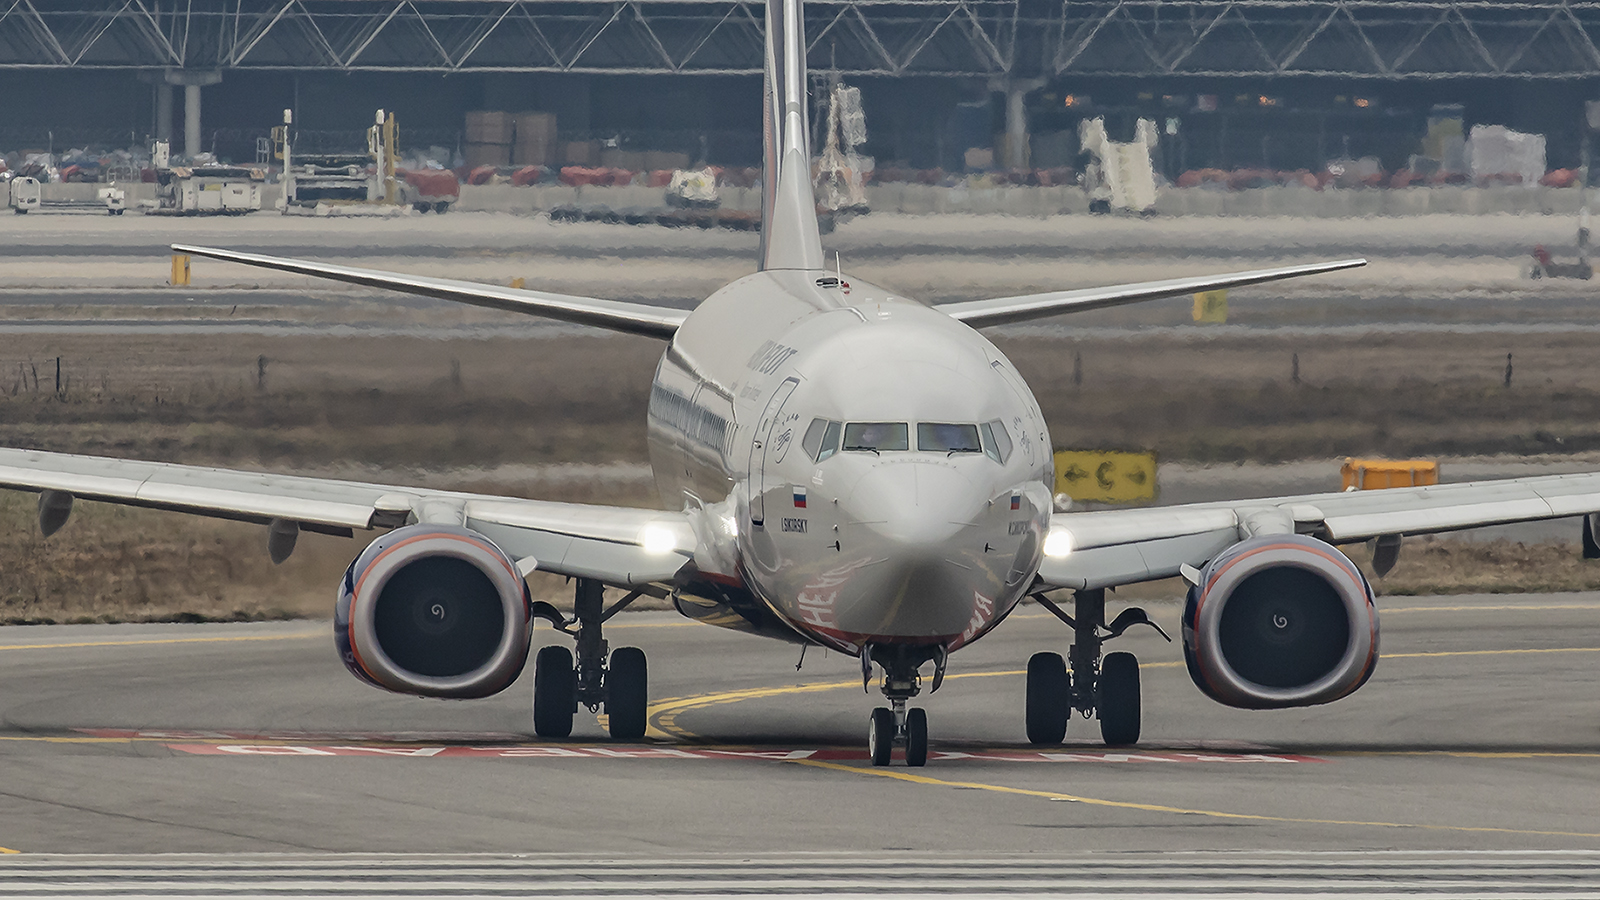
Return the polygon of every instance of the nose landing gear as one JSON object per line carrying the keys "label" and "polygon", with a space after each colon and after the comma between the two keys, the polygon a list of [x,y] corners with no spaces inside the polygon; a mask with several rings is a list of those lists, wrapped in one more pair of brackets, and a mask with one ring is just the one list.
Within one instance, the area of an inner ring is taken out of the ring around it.
{"label": "nose landing gear", "polygon": [[1060,744],[1074,709],[1086,716],[1098,715],[1104,743],[1114,746],[1135,744],[1139,738],[1142,718],[1139,667],[1132,653],[1118,652],[1102,655],[1103,642],[1121,636],[1130,626],[1148,624],[1170,642],[1171,638],[1138,607],[1127,608],[1108,625],[1104,621],[1105,593],[1103,589],[1075,591],[1075,615],[1069,615],[1042,593],[1033,597],[1075,631],[1066,661],[1058,653],[1040,652],[1030,658],[1027,671],[1026,728],[1029,741],[1035,744]]}
{"label": "nose landing gear", "polygon": [[869,756],[874,766],[890,765],[893,747],[904,747],[906,766],[923,767],[927,759],[927,712],[920,708],[907,709],[906,702],[921,692],[919,667],[931,658],[936,664],[931,691],[936,691],[942,683],[946,658],[944,647],[909,647],[902,645],[868,645],[861,652],[864,688],[869,684],[874,661],[883,667],[884,675],[880,688],[892,706],[875,708],[869,718],[868,739]]}

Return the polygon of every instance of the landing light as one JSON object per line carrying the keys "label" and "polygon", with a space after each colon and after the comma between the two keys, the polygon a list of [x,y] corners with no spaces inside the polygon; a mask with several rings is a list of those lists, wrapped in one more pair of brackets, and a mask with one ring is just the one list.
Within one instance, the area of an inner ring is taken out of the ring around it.
{"label": "landing light", "polygon": [[1057,558],[1069,556],[1073,549],[1073,541],[1071,533],[1064,528],[1057,527],[1050,530],[1047,535],[1043,547],[1044,556]]}
{"label": "landing light", "polygon": [[669,553],[677,549],[677,537],[670,528],[659,525],[649,525],[644,528],[640,535],[640,542],[646,553],[657,555]]}

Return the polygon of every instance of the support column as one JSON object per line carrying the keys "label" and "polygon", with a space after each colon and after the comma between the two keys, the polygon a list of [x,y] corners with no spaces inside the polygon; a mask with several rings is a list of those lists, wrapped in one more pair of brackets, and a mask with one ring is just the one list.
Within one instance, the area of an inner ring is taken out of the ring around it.
{"label": "support column", "polygon": [[185,84],[185,112],[184,145],[185,155],[191,159],[201,152],[201,86],[197,84]]}
{"label": "support column", "polygon": [[1029,138],[1025,103],[1026,91],[1024,87],[1013,82],[1007,86],[1005,113],[1006,132],[1002,164],[1005,168],[1014,170],[1027,168],[1029,161]]}
{"label": "support column", "polygon": [[156,97],[156,107],[155,136],[157,140],[170,142],[172,137],[172,127],[174,91],[172,85],[163,82],[155,85]]}
{"label": "support column", "polygon": [[1027,169],[1030,161],[1029,137],[1026,108],[1026,95],[1044,86],[1049,80],[1042,77],[1021,79],[990,79],[990,91],[1004,94],[1006,129],[1001,141],[996,161],[1002,169]]}
{"label": "support column", "polygon": [[[201,86],[220,83],[221,71],[201,71],[178,69],[169,69],[164,72],[164,81],[167,86],[183,85],[184,89],[184,154],[190,158],[202,151],[201,124]],[[166,103],[167,115],[163,120],[158,113],[158,131],[164,121],[170,140],[171,124],[171,91],[169,86],[163,95],[168,98]]]}

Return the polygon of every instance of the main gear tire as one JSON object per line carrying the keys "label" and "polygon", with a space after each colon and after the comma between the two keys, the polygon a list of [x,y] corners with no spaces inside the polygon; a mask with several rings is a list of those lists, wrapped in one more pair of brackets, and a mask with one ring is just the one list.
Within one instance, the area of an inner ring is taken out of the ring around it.
{"label": "main gear tire", "polygon": [[538,736],[546,738],[570,737],[577,705],[576,678],[572,655],[566,647],[552,645],[540,648],[535,658],[533,709],[534,730]]}
{"label": "main gear tire", "polygon": [[1041,652],[1033,655],[1028,662],[1026,688],[1026,709],[1025,713],[1027,737],[1031,744],[1042,745],[1059,744],[1063,741],[1071,713],[1071,698],[1070,681],[1064,659],[1059,653]]}
{"label": "main gear tire", "polygon": [[869,720],[868,743],[869,756],[873,766],[887,766],[890,762],[896,731],[896,725],[893,712],[884,706],[873,710]]}
{"label": "main gear tire", "polygon": [[640,648],[624,647],[612,652],[606,676],[607,697],[605,703],[610,734],[613,739],[633,741],[643,738],[646,729],[648,708],[648,684],[646,656]]}
{"label": "main gear tire", "polygon": [[1127,746],[1138,742],[1141,729],[1141,693],[1139,668],[1136,658],[1130,653],[1119,652],[1106,655],[1101,667],[1097,704],[1104,743],[1111,746]]}
{"label": "main gear tire", "polygon": [[905,759],[907,767],[921,767],[926,764],[928,748],[928,731],[926,711],[920,708],[914,708],[907,711],[906,718],[906,744]]}

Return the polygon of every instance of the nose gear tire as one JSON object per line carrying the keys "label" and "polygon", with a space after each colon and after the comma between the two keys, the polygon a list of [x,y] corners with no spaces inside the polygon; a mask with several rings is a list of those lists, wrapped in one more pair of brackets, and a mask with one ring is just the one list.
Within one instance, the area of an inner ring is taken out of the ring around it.
{"label": "nose gear tire", "polygon": [[1099,681],[1098,709],[1103,740],[1107,745],[1116,746],[1137,744],[1141,728],[1141,700],[1139,667],[1136,659],[1131,653],[1117,652],[1106,655],[1102,664]]}
{"label": "nose gear tire", "polygon": [[1033,744],[1060,744],[1064,738],[1071,712],[1071,689],[1065,661],[1059,653],[1041,652],[1033,655],[1028,662],[1026,689],[1026,728],[1028,740]]}
{"label": "nose gear tire", "polygon": [[638,740],[644,736],[647,720],[648,694],[647,663],[644,652],[640,648],[624,647],[612,652],[606,678],[607,697],[605,703],[610,735],[617,740]]}
{"label": "nose gear tire", "polygon": [[919,708],[914,708],[907,711],[906,718],[906,765],[910,767],[920,767],[926,765],[927,755],[927,721],[926,710]]}
{"label": "nose gear tire", "polygon": [[571,652],[565,647],[552,645],[540,648],[535,658],[535,674],[533,704],[534,731],[539,737],[552,738],[570,736],[577,704],[575,671]]}
{"label": "nose gear tire", "polygon": [[868,745],[870,759],[873,766],[884,766],[889,765],[896,731],[896,724],[892,711],[884,706],[874,709],[869,720]]}

